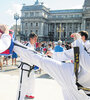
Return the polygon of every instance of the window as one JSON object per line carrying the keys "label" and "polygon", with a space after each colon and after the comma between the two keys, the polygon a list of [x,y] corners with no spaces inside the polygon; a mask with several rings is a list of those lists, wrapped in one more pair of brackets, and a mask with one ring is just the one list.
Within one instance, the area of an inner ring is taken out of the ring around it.
{"label": "window", "polygon": [[27,32],[29,31],[25,30],[25,34],[29,33]]}
{"label": "window", "polygon": [[26,28],[27,27],[27,23],[25,23]]}
{"label": "window", "polygon": [[30,12],[30,16],[33,17],[34,16],[34,12]]}
{"label": "window", "polygon": [[72,33],[73,32],[69,32],[69,37]]}
{"label": "window", "polygon": [[31,26],[33,26],[33,23],[31,23]]}
{"label": "window", "polygon": [[86,26],[87,29],[89,29],[90,25],[90,23],[87,23]]}
{"label": "window", "polygon": [[25,13],[25,17],[28,17],[28,13]]}
{"label": "window", "polygon": [[37,12],[36,11],[35,16],[39,16],[39,12]]}
{"label": "window", "polygon": [[63,35],[65,39],[66,36],[66,32],[65,31]]}
{"label": "window", "polygon": [[31,29],[30,33],[34,32],[32,31]]}
{"label": "window", "polygon": [[36,34],[38,34],[38,30],[36,30]]}
{"label": "window", "polygon": [[36,26],[38,26],[38,23],[36,23]]}

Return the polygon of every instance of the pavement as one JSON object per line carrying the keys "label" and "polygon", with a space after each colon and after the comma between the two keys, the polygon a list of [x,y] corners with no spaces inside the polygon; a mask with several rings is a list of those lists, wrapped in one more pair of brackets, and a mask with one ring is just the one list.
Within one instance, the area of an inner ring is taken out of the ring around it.
{"label": "pavement", "polygon": [[[51,78],[48,74],[43,71],[42,70],[41,74],[37,73],[34,75],[36,75],[35,84],[35,99],[32,100],[63,100],[64,100],[62,94],[61,88],[54,79]],[[4,66],[2,70],[0,70],[0,100],[16,100],[17,91],[19,78],[19,68],[18,70],[17,66],[13,65],[15,66],[8,65],[10,66]],[[24,99],[26,100],[30,100],[32,99]],[[18,64],[20,63],[18,60]]]}

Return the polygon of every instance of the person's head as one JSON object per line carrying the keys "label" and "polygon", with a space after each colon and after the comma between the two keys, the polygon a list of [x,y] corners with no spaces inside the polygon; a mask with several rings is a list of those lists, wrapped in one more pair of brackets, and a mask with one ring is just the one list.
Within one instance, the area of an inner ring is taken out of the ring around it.
{"label": "person's head", "polygon": [[65,46],[62,42],[62,47],[66,47]]}
{"label": "person's head", "polygon": [[38,36],[34,33],[32,33],[29,35],[29,39],[31,44],[35,44],[37,41]]}
{"label": "person's head", "polygon": [[88,32],[86,31],[80,31],[79,34],[81,35],[81,39],[85,42],[88,38]]}
{"label": "person's head", "polygon": [[48,48],[51,48],[52,45],[50,44],[48,44]]}
{"label": "person's head", "polygon": [[62,45],[62,41],[60,39],[58,42],[58,45]]}
{"label": "person's head", "polygon": [[40,44],[39,42],[38,47],[41,47],[41,43]]}

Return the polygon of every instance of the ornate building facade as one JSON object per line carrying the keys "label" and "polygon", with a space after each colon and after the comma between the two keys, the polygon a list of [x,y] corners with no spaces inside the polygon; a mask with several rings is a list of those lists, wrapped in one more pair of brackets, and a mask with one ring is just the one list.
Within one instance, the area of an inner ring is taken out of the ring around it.
{"label": "ornate building facade", "polygon": [[81,30],[85,30],[89,32],[89,40],[90,38],[90,0],[85,0],[82,9],[72,9],[68,10],[70,9],[64,10],[50,10],[50,9],[45,7],[42,2],[41,5],[38,0],[37,0],[34,5],[28,6],[27,5],[23,5],[21,12],[22,16],[21,14],[21,27],[22,35],[28,37],[28,35],[32,32],[36,32],[34,33],[38,34],[40,42],[41,41],[46,40],[57,41],[59,39],[64,40],[62,41],[67,40],[67,41],[70,40],[70,34],[76,32],[80,31]]}

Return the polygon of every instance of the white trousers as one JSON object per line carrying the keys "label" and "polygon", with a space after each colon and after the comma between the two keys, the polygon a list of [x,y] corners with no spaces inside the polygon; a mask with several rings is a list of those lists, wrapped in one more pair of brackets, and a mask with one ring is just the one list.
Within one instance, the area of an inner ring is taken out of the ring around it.
{"label": "white trousers", "polygon": [[[20,79],[21,83],[19,83],[19,88],[20,94],[18,91],[18,96],[17,100],[23,100],[24,100],[25,96],[26,95],[31,96],[29,95],[33,95],[34,91],[35,78],[34,75],[34,70],[32,70],[28,78],[28,71],[24,71],[23,69],[23,73],[21,69],[20,71]],[[20,92],[20,90],[21,90],[21,91]],[[19,98],[20,99],[18,99],[18,98]]]}

